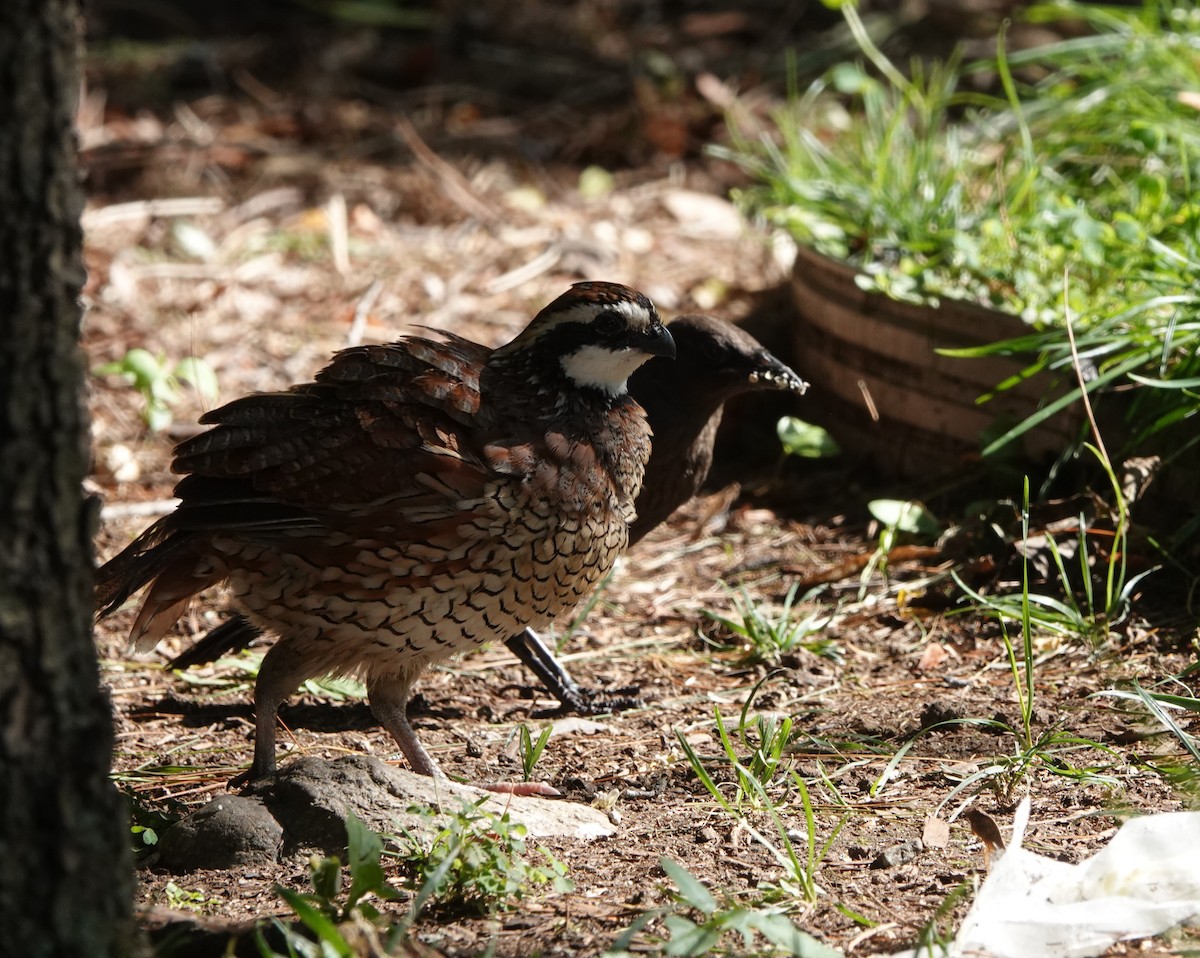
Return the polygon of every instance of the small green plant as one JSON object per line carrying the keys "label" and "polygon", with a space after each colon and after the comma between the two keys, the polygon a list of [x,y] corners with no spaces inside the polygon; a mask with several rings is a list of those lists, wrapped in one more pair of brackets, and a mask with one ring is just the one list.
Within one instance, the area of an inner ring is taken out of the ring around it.
{"label": "small green plant", "polygon": [[203,359],[188,357],[172,364],[163,356],[156,356],[141,347],[129,350],[120,360],[96,367],[93,372],[99,376],[119,375],[143,396],[143,417],[151,430],[157,432],[167,428],[172,422],[171,408],[179,399],[180,384],[187,383],[194,387],[205,402],[212,402],[217,396],[217,382],[215,372]]}
{"label": "small green plant", "polygon": [[444,911],[472,914],[485,914],[511,907],[513,902],[522,899],[534,887],[547,885],[557,893],[573,890],[564,865],[543,848],[536,849],[545,858],[545,865],[530,865],[526,860],[526,826],[512,821],[507,813],[499,816],[483,810],[478,803],[465,803],[445,824],[438,825],[438,814],[425,806],[409,809],[427,820],[420,832],[405,829],[399,838],[402,847],[396,854],[407,874],[404,886],[418,892],[412,908],[414,918],[429,903]]}
{"label": "small green plant", "polygon": [[783,658],[803,650],[837,661],[841,660],[841,650],[833,640],[819,636],[832,620],[833,616],[818,609],[801,616],[799,605],[810,601],[821,591],[821,587],[810,590],[797,600],[798,584],[793,584],[787,591],[781,608],[773,615],[766,612],[761,604],[753,600],[744,585],[733,597],[736,618],[719,615],[708,610],[702,610],[703,615],[722,626],[741,641],[734,646],[705,639],[718,647],[737,647],[747,664],[778,665]]}
{"label": "small green plant", "polygon": [[971,885],[964,881],[954,888],[942,901],[929,921],[919,931],[917,937],[917,946],[914,952],[916,956],[927,956],[934,958],[950,954],[949,950],[954,938],[953,928],[950,922],[953,912],[959,903],[971,893]]}
{"label": "small green plant", "polygon": [[551,725],[546,725],[540,733],[536,741],[533,740],[532,734],[527,726],[523,722],[518,728],[518,749],[522,767],[523,780],[528,782],[532,780],[534,770],[544,751],[552,733],[553,729]]}
{"label": "small green plant", "polygon": [[[721,902],[693,874],[670,858],[662,857],[659,865],[677,888],[672,895],[677,908],[647,912],[619,937],[605,954],[605,958],[624,958],[631,955],[636,938],[652,920],[661,916],[667,937],[662,946],[662,954],[684,958],[699,958],[718,949],[727,954],[764,954],[762,938],[767,942],[769,954],[794,956],[798,958],[838,958],[841,953],[799,929],[789,917],[777,908],[741,906],[723,894]],[[721,944],[728,934],[740,937],[740,948],[726,949]]]}
{"label": "small green plant", "polygon": [[173,909],[190,911],[200,913],[207,907],[215,906],[220,903],[219,899],[208,896],[205,892],[198,890],[187,890],[173,881],[168,881],[164,889],[168,907]]}
{"label": "small green plant", "polygon": [[802,458],[831,458],[840,454],[841,450],[838,444],[825,429],[792,416],[780,417],[777,423],[777,433],[785,454]]}
{"label": "small green plant", "polygon": [[955,718],[933,724],[919,731],[899,748],[870,787],[869,794],[874,800],[880,797],[902,761],[922,736],[936,730],[956,726],[969,726],[988,729],[1009,737],[1015,742],[1015,748],[1009,753],[1000,755],[977,767],[973,767],[940,802],[937,811],[951,804],[958,795],[988,787],[996,793],[1003,804],[1015,804],[1022,783],[1030,773],[1039,770],[1084,783],[1118,789],[1121,782],[1114,776],[1105,774],[1102,765],[1075,765],[1070,759],[1075,753],[1098,752],[1112,757],[1111,766],[1121,767],[1120,756],[1112,749],[1096,741],[1055,728],[1043,729],[1034,734],[1029,712],[1022,708],[1022,724],[1016,727],[999,719]]}
{"label": "small green plant", "polygon": [[910,500],[877,499],[868,502],[867,507],[872,516],[881,526],[876,549],[863,569],[860,578],[859,601],[865,598],[870,578],[878,571],[886,578],[888,574],[888,561],[891,551],[897,544],[901,535],[929,538],[940,532],[940,525],[935,517],[922,503]]}
{"label": "small green plant", "polygon": [[[848,819],[844,814],[824,843],[818,840],[816,819],[807,783],[795,770],[788,770],[787,785],[798,794],[805,824],[806,854],[798,853],[790,830],[782,818],[782,807],[769,793],[767,784],[758,775],[778,768],[778,758],[761,762],[757,771],[743,763],[718,709],[714,713],[717,732],[726,758],[734,772],[738,787],[737,795],[731,800],[712,776],[703,760],[683,735],[677,732],[677,738],[693,771],[723,811],[736,819],[741,827],[774,857],[784,874],[778,885],[760,885],[775,900],[797,899],[812,903],[818,896],[816,874],[820,864]],[[775,840],[770,839],[751,822],[746,813],[746,808],[766,811],[775,830]],[[744,710],[742,725],[746,724]]]}
{"label": "small green plant", "polygon": [[[1077,550],[1080,567],[1079,587],[1074,585],[1055,537],[1047,532],[1046,539],[1065,599],[1031,594],[1029,577],[1030,509],[1029,478],[1025,477],[1021,510],[1022,580],[1019,607],[1026,665],[1026,693],[1023,699],[1026,741],[1030,739],[1028,717],[1032,704],[1032,630],[1035,614],[1039,625],[1088,637],[1098,644],[1107,640],[1113,627],[1122,621],[1128,613],[1135,588],[1144,578],[1158,569],[1153,567],[1131,577],[1127,574],[1130,519],[1128,503],[1108,452],[1086,389],[1086,381],[1069,305],[1063,305],[1067,317],[1066,336],[1074,372],[1079,384],[1080,396],[1095,442],[1082,445],[1097,461],[1108,480],[1115,505],[1116,516],[1100,588],[1095,585],[1088,544],[1088,525],[1083,515],[1079,516]],[[955,576],[957,582],[977,605],[995,613],[1001,624],[1012,669],[1016,674],[1016,664],[1005,624],[1006,614],[1011,614],[1015,602],[1008,595],[988,600],[967,587]]]}
{"label": "small green plant", "polygon": [[792,717],[758,714],[751,725],[747,724],[744,713],[738,728],[738,734],[742,747],[748,751],[750,756],[747,768],[750,775],[765,786],[771,783],[780,772],[784,752],[791,738],[793,723]]}
{"label": "small green plant", "polygon": [[[1113,756],[1112,750],[1101,743],[1055,728],[1035,729],[1036,659],[1034,644],[1035,627],[1049,627],[1083,633],[1087,623],[1065,604],[1053,598],[1031,594],[1028,553],[1022,553],[1022,588],[1018,594],[988,597],[971,589],[955,574],[955,580],[975,605],[992,613],[999,624],[1020,713],[1018,726],[993,719],[952,719],[931,728],[949,725],[966,724],[993,729],[1012,736],[1017,743],[1013,753],[998,757],[960,782],[943,801],[943,806],[962,792],[979,784],[990,784],[1006,802],[1012,800],[1020,784],[1032,769],[1044,769],[1054,774],[1116,787],[1116,779],[1102,773],[1097,766],[1077,767],[1068,758],[1076,751],[1096,751]],[[1021,512],[1022,542],[1029,539],[1029,479],[1025,477]],[[1010,622],[1020,627],[1020,655],[1010,633]],[[907,745],[895,757],[889,768],[907,751]]]}
{"label": "small green plant", "polygon": [[[1023,671],[1016,658],[1015,650],[1002,617],[1000,621],[1004,644],[1020,705],[1023,737],[1023,743],[1027,750],[1033,746],[1032,723],[1036,690],[1032,617],[1029,586],[1029,559],[1027,554],[1022,555],[1022,585],[1020,597],[1020,620],[1023,643],[1022,652]],[[1028,540],[1029,520],[1029,481],[1027,476],[1024,480],[1022,506],[1022,540]]]}
{"label": "small green plant", "polygon": [[[307,935],[275,918],[269,924],[285,943],[288,957],[314,955],[350,958],[357,953],[349,942],[347,925],[366,931],[370,937],[387,939],[386,949],[378,953],[390,955],[392,946],[405,935],[407,926],[402,923],[390,923],[370,899],[389,901],[397,898],[397,891],[387,883],[381,863],[383,844],[382,837],[368,828],[352,813],[346,818],[347,846],[347,864],[336,857],[313,856],[309,864],[312,892],[302,893],[276,885],[276,891],[290,906]],[[273,958],[279,954],[268,941],[264,923],[255,928],[255,940],[262,958]],[[350,885],[345,887],[343,871],[349,871]],[[312,949],[315,940],[320,950]]]}
{"label": "small green plant", "polygon": [[[737,730],[738,744],[731,736],[718,707],[714,712],[716,727],[723,754],[734,772],[735,778],[733,796],[727,800],[722,792],[722,803],[729,802],[735,809],[764,807],[764,796],[766,789],[780,785],[787,787],[790,783],[784,761],[784,756],[790,737],[793,724],[791,718],[759,714],[750,722],[744,708]],[[689,744],[685,744],[685,754],[704,784],[712,791],[711,780],[706,771],[702,776],[703,762]],[[745,762],[739,757],[738,742],[749,755]]]}
{"label": "small green plant", "polygon": [[748,799],[753,803],[757,790],[750,790],[740,777],[747,774],[765,790],[782,780],[786,784],[784,761],[785,752],[791,743],[793,724],[792,717],[760,712],[751,716],[755,700],[763,689],[774,677],[787,674],[784,669],[766,675],[756,683],[743,703],[738,719],[737,734],[742,750],[750,756],[745,762],[740,760],[734,744],[719,714],[717,718],[718,733],[724,752],[739,776],[737,803]]}
{"label": "small green plant", "polygon": [[[1180,755],[1160,755],[1143,760],[1146,765],[1165,777],[1195,808],[1200,790],[1200,739],[1186,731],[1174,717],[1173,712],[1188,712],[1200,715],[1200,697],[1148,690],[1135,681],[1131,691],[1119,690],[1106,690],[1096,694],[1139,704],[1163,729],[1177,740],[1184,752]],[[1179,676],[1170,681],[1180,683]]]}
{"label": "small green plant", "polygon": [[[1098,533],[1106,547],[1101,552],[1105,556],[1098,575],[1092,564],[1093,550],[1088,547],[1092,527],[1082,514],[1078,520],[1076,546],[1078,574],[1073,574],[1064,558],[1064,551],[1054,536],[1046,532],[1045,540],[1056,576],[1061,597],[1031,592],[1029,577],[1029,483],[1026,477],[1021,515],[1022,585],[1020,593],[985,596],[968,586],[954,573],[954,580],[974,605],[995,615],[1008,642],[1007,622],[1019,621],[1026,646],[1030,649],[1030,636],[1034,627],[1065,636],[1083,636],[1097,646],[1108,640],[1113,630],[1128,614],[1138,585],[1160,567],[1154,566],[1130,577],[1128,573],[1129,514],[1119,482],[1103,448],[1084,443],[1084,448],[1097,458],[1109,480],[1117,510],[1114,531]],[[1014,655],[1009,647],[1010,662]]]}
{"label": "small green plant", "polygon": [[181,805],[169,810],[146,804],[137,790],[131,786],[131,781],[138,773],[129,774],[114,772],[111,778],[122,788],[127,804],[130,822],[130,835],[133,854],[139,860],[146,858],[155,851],[160,835],[180,818]]}
{"label": "small green plant", "polygon": [[[998,755],[964,777],[942,800],[938,809],[951,804],[957,796],[986,787],[993,791],[1002,804],[1013,804],[1019,799],[1023,783],[1031,774],[1039,771],[1086,784],[1102,786],[1114,792],[1120,789],[1120,778],[1106,773],[1105,768],[1120,768],[1123,764],[1119,755],[1111,748],[1097,741],[1057,728],[1042,729],[1026,743],[1023,730],[1006,722],[987,719],[954,719],[942,724],[970,725],[990,729],[1012,738],[1016,745],[1010,753]],[[1094,762],[1080,764],[1072,760],[1073,755],[1099,753],[1108,756],[1107,765]]]}
{"label": "small green plant", "polygon": [[150,826],[133,824],[130,828],[131,835],[134,836],[134,848],[135,854],[144,850],[157,844],[158,840],[158,835],[156,830]]}

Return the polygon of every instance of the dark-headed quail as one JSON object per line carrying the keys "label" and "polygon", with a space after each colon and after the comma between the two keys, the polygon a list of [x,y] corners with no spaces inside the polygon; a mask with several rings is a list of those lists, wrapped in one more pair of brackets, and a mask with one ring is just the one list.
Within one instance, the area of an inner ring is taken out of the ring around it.
{"label": "dark-headed quail", "polygon": [[330,674],[359,673],[367,686],[372,709],[418,773],[439,774],[404,714],[412,683],[428,664],[494,640],[506,640],[527,627],[542,628],[599,584],[624,549],[651,444],[643,411],[625,390],[628,377],[651,356],[674,356],[675,347],[649,299],[621,284],[579,283],[540,312],[517,338],[495,351],[451,335],[443,342],[414,337],[341,351],[313,381],[283,392],[248,396],[209,413],[201,421],[214,427],[177,447],[172,469],[185,475],[175,489],[182,503],[98,571],[97,613],[108,615],[145,584],[151,586],[130,633],[138,651],[152,649],[200,590],[227,580],[236,604],[254,626],[279,635],[261,665],[256,687],[256,736],[252,778],[273,772],[276,709],[306,678]]}
{"label": "dark-headed quail", "polygon": [[[644,407],[654,435],[644,483],[635,505],[637,516],[630,529],[630,545],[637,541],[698,492],[709,472],[724,403],[736,395],[757,391],[783,391],[801,395],[808,385],[748,333],[727,322],[703,315],[684,315],[668,324],[678,349],[675,360],[653,359],[630,376],[629,391]],[[637,700],[626,695],[613,696],[576,684],[532,630],[510,637],[507,644],[561,702],[564,710],[593,714],[638,704]],[[209,661],[247,646],[260,632],[244,618],[237,615],[216,628],[171,663],[178,669]]]}
{"label": "dark-headed quail", "polygon": [[[676,360],[668,363],[653,359],[630,377],[629,391],[644,408],[653,432],[652,448],[643,486],[635,505],[637,515],[630,529],[630,545],[634,544],[700,491],[712,465],[715,442],[725,402],[737,395],[757,391],[783,391],[802,396],[809,385],[745,331],[732,324],[704,315],[683,315],[668,324],[677,348]],[[513,653],[537,675],[567,711],[594,714],[641,704],[625,690],[614,697],[575,683],[531,628],[507,642]]]}

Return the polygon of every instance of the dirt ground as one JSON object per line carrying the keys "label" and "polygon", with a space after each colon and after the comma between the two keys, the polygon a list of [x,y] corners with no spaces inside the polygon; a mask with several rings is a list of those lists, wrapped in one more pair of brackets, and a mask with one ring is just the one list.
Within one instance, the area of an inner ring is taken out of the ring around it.
{"label": "dirt ground", "polygon": [[[295,43],[310,70],[280,60],[280,38],[207,38],[185,47],[157,44],[123,60],[95,45],[79,124],[88,183],[85,347],[92,366],[119,360],[135,346],[173,362],[201,356],[217,374],[219,399],[179,387],[164,431],[148,430],[139,393],[114,376],[91,377],[96,492],[105,504],[97,551],[107,559],[171,503],[170,448],[213,403],[309,378],[333,351],[353,342],[387,340],[420,324],[499,344],[574,280],[603,277],[644,289],[667,316],[697,309],[748,322],[803,375],[804,359],[787,337],[787,250],[744,222],[724,198],[740,174],[700,148],[727,139],[720,112],[732,82],[760,112],[780,94],[759,39],[777,32],[788,5],[663,23],[622,21],[629,5],[594,5],[596,21],[563,23],[561,57],[528,58],[520,21],[482,3],[449,40],[338,27],[332,40],[297,28]],[[1038,636],[1034,731],[1064,730],[1089,743],[1045,749],[1026,767],[955,787],[987,769],[1017,767],[1020,709],[1001,634],[993,619],[956,611],[951,567],[990,590],[1012,581],[1011,549],[984,546],[978,531],[893,552],[885,576],[871,564],[880,533],[865,508],[870,497],[923,495],[947,522],[979,530],[963,501],[887,480],[851,461],[780,462],[773,421],[789,408],[741,403],[720,448],[719,478],[739,480],[691,503],[629,553],[587,619],[563,642],[562,659],[578,681],[610,689],[637,685],[646,705],[553,737],[536,773],[576,802],[616,794],[617,836],[588,843],[548,842],[576,884],[573,894],[538,896],[488,918],[423,918],[416,935],[444,955],[598,955],[644,911],[672,905],[659,857],[669,856],[714,888],[753,903],[782,878],[774,858],[712,800],[682,754],[682,734],[731,790],[733,779],[715,732],[714,708],[733,724],[755,687],[751,713],[794,720],[784,764],[809,783],[820,843],[842,826],[818,865],[816,902],[789,901],[797,925],[853,956],[908,948],[955,891],[983,880],[986,849],[959,814],[966,807],[991,815],[1006,834],[1016,802],[1028,793],[1034,805],[1027,846],[1057,859],[1076,862],[1101,848],[1127,814],[1184,808],[1188,798],[1159,771],[1175,754],[1153,725],[1098,691],[1181,673],[1194,659],[1192,622],[1172,611],[1139,611],[1103,639]],[[167,642],[145,662],[124,656],[131,609],[99,624],[96,636],[117,719],[116,780],[138,805],[174,815],[223,791],[252,755],[249,667],[227,662],[177,675],[162,664],[221,619],[221,595],[196,601]],[[447,773],[469,782],[520,772],[512,731],[554,704],[504,648],[488,648],[425,675],[411,714]],[[179,904],[168,884],[197,893],[204,922],[237,924],[288,911],[272,886],[308,887],[305,859],[281,865],[175,875],[150,865],[140,871],[139,901],[153,926]],[[395,748],[363,703],[305,691],[281,712],[288,755],[366,753],[394,760]],[[823,589],[800,608],[814,617],[813,645],[758,664],[707,613],[734,617],[738,590],[768,611],[779,609],[790,586]],[[790,828],[805,832],[798,790],[781,774],[768,789]],[[949,834],[889,863],[880,854],[922,838],[931,815],[950,822]],[[1188,945],[1178,936],[1110,952],[1173,955]],[[665,932],[657,920],[636,941],[650,953]],[[1016,516],[1011,506],[992,515],[1012,540]],[[952,926],[971,901],[968,893],[942,919]],[[769,832],[770,818],[752,810],[749,820]],[[954,719],[997,720],[990,726],[944,723]]]}

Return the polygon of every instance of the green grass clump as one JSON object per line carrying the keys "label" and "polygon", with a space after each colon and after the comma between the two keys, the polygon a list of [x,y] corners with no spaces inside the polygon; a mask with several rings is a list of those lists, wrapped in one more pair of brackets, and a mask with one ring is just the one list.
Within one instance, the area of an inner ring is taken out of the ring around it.
{"label": "green grass clump", "polygon": [[120,360],[102,365],[92,371],[99,377],[118,376],[143,396],[143,417],[152,431],[161,432],[171,425],[173,417],[172,407],[179,401],[182,388],[187,384],[195,390],[203,401],[210,402],[214,401],[218,391],[216,375],[205,360],[189,356],[172,364],[165,356],[156,356],[142,348],[132,348]]}
{"label": "green grass clump", "polygon": [[832,616],[823,610],[806,611],[801,607],[814,597],[819,588],[798,597],[798,584],[793,584],[784,596],[782,607],[773,612],[752,598],[744,585],[733,595],[734,615],[726,617],[704,608],[702,614],[722,628],[730,637],[728,641],[702,636],[710,645],[739,652],[746,664],[778,665],[785,657],[807,651],[839,662],[842,654],[835,641],[822,635],[832,620]]}
{"label": "green grass clump", "polygon": [[[864,59],[836,66],[776,112],[770,132],[738,143],[729,155],[755,174],[758,183],[740,194],[743,204],[769,222],[786,229],[803,245],[857,267],[861,287],[928,305],[955,298],[1006,311],[1032,324],[1028,337],[959,354],[1001,353],[1035,355],[1035,367],[1069,372],[1072,358],[1064,328],[1074,325],[1080,357],[1093,373],[1087,390],[1124,386],[1133,397],[1125,413],[1132,424],[1130,448],[1178,455],[1182,443],[1157,435],[1197,415],[1200,404],[1200,173],[1200,6],[1146,2],[1138,9],[1062,3],[1037,4],[1023,13],[1031,22],[1083,22],[1089,34],[1009,55],[1001,32],[996,57],[984,62],[914,63],[906,76],[876,47],[851,4],[842,9]],[[1014,439],[1019,429],[988,447]]]}
{"label": "green grass clump", "polygon": [[[426,820],[427,835],[409,831],[388,841],[398,843],[398,849],[385,851],[384,837],[372,831],[352,814],[346,818],[347,842],[345,862],[339,857],[313,856],[309,863],[311,891],[302,892],[276,885],[276,891],[292,910],[294,921],[286,922],[276,918],[258,923],[252,935],[263,958],[316,955],[349,958],[362,953],[360,943],[371,942],[370,954],[403,953],[414,923],[429,910],[486,914],[509,907],[536,886],[549,884],[556,892],[573,890],[564,865],[539,848],[547,864],[534,866],[525,862],[525,826],[485,811],[467,802],[456,814],[442,816],[426,806],[409,809]],[[402,876],[395,886],[388,881],[383,864],[384,855],[400,863]],[[386,907],[405,899],[404,915],[395,916]]]}
{"label": "green grass clump", "polygon": [[[253,933],[254,941],[262,958],[282,958],[299,955],[315,955],[351,958],[356,952],[352,943],[366,936],[380,943],[377,953],[388,954],[407,936],[409,921],[395,921],[377,906],[393,901],[398,897],[397,891],[387,882],[382,865],[383,839],[352,814],[346,818],[347,842],[346,863],[338,857],[313,856],[309,863],[311,891],[301,892],[277,885],[275,890],[291,909],[296,920],[287,923],[277,918],[258,922]],[[285,950],[278,950],[271,938],[271,932]]]}
{"label": "green grass clump", "polygon": [[[1096,34],[1008,55],[1003,50],[988,63],[914,64],[906,77],[875,47],[851,6],[845,8],[848,23],[873,71],[860,63],[841,63],[774,115],[777,136],[741,143],[735,156],[758,175],[761,183],[741,195],[747,204],[815,250],[861,267],[865,285],[901,298],[927,302],[949,297],[1001,308],[1040,323],[1063,319],[1063,272],[1070,270],[1072,307],[1080,316],[1102,314],[1194,279],[1196,233],[1200,212],[1192,186],[1200,169],[1200,112],[1185,91],[1200,91],[1200,10],[1148,3],[1139,10],[1120,11],[1067,4],[1039,4],[1025,14],[1034,21],[1083,19]],[[986,69],[1001,77],[997,96],[972,91],[965,81]],[[1015,73],[1034,78],[1018,84]]]}
{"label": "green grass clump", "polygon": [[[672,893],[674,906],[644,913],[605,953],[604,958],[628,958],[647,951],[644,943],[635,951],[634,946],[643,928],[656,918],[661,918],[666,937],[661,944],[661,955],[697,958],[710,954],[785,955],[797,958],[837,958],[841,953],[801,930],[789,916],[779,909],[757,903],[742,904],[723,894],[720,900],[693,874],[670,858],[662,857],[659,862],[664,874],[673,881],[678,890]],[[736,944],[729,951],[727,938]]]}

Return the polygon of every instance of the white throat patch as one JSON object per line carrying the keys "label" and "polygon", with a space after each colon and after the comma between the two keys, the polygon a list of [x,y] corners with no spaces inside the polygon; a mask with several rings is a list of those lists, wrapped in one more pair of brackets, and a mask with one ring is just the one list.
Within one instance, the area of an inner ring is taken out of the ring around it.
{"label": "white throat patch", "polygon": [[560,362],[566,374],[575,384],[598,389],[613,397],[625,394],[628,377],[650,357],[640,350],[627,348],[615,351],[593,344],[584,346],[561,358]]}

